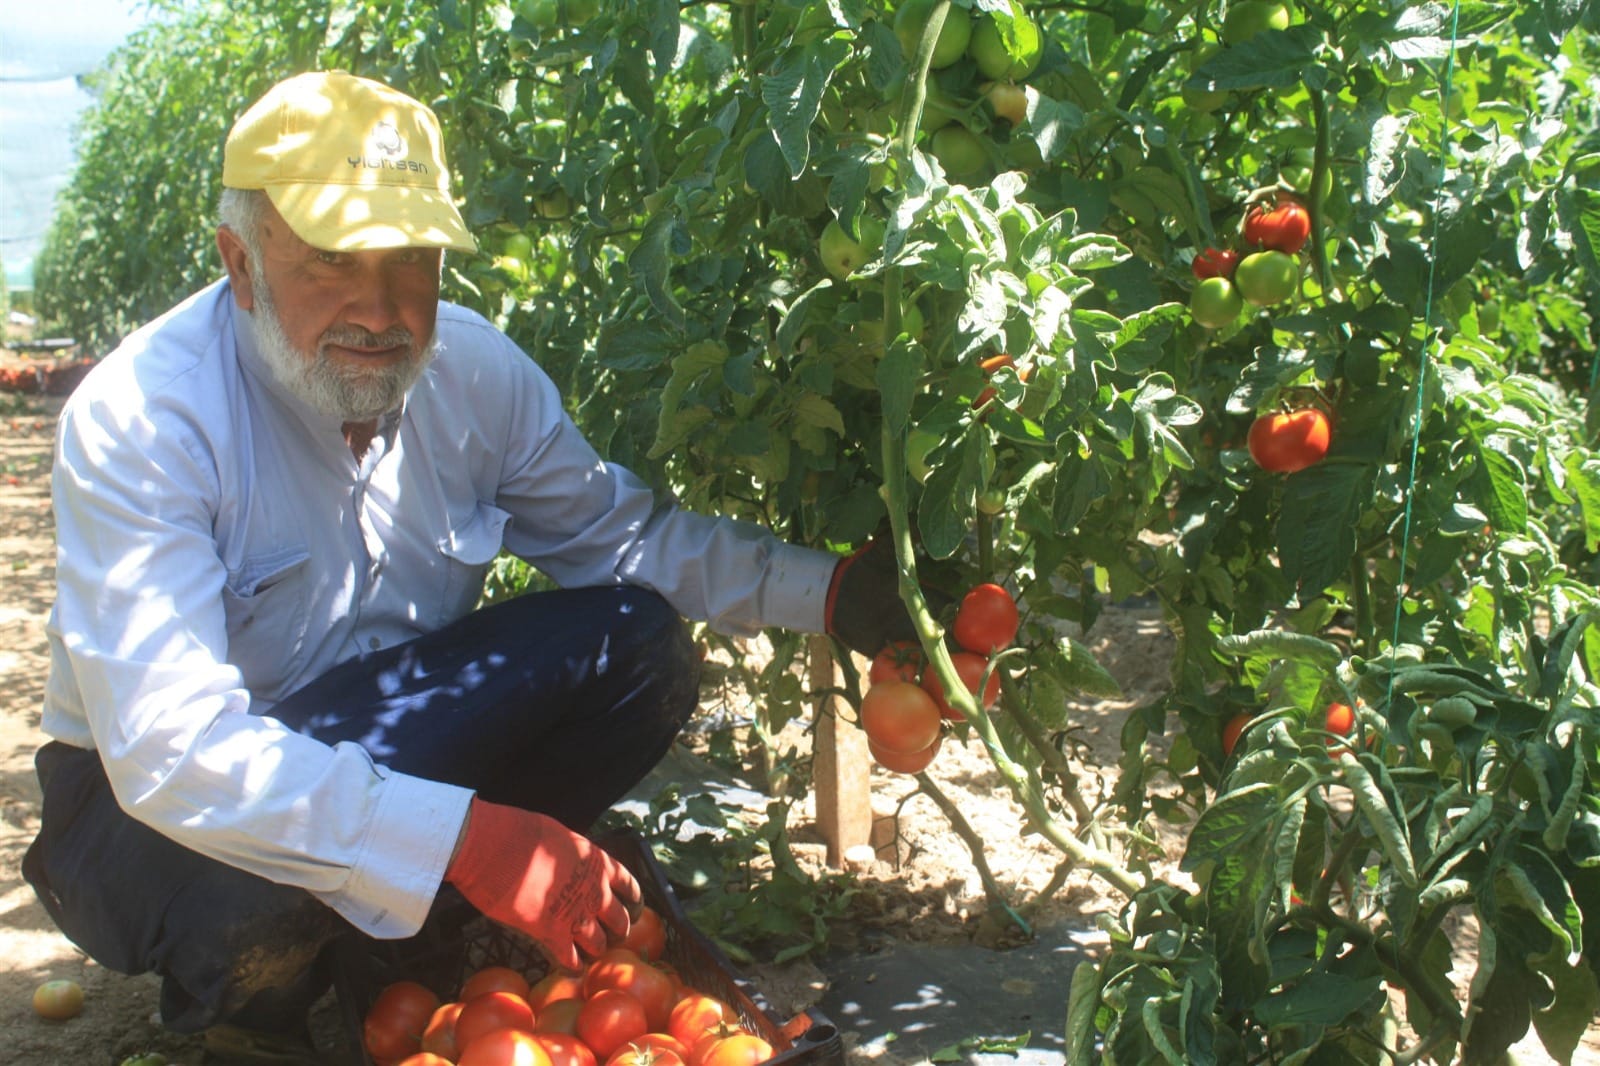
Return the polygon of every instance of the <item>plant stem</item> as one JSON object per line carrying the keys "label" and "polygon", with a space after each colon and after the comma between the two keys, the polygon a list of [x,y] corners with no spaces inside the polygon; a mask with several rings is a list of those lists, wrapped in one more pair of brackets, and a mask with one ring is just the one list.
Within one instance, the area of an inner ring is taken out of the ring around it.
{"label": "plant stem", "polygon": [[940,809],[954,830],[967,846],[991,906],[1000,910],[1026,935],[1032,936],[1032,928],[1010,905],[988,866],[982,839],[966,819],[958,807],[924,771],[915,775],[920,788]]}

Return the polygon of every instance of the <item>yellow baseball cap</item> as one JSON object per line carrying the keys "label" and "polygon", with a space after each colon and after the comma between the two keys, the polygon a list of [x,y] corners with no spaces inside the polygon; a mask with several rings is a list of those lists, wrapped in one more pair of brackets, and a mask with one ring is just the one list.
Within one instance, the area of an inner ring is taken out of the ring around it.
{"label": "yellow baseball cap", "polygon": [[431,108],[381,83],[342,72],[313,72],[290,77],[272,88],[237,120],[225,143],[222,184],[230,188],[264,190],[294,233],[314,248],[341,251],[421,246],[472,252],[477,247],[451,197],[440,126]]}

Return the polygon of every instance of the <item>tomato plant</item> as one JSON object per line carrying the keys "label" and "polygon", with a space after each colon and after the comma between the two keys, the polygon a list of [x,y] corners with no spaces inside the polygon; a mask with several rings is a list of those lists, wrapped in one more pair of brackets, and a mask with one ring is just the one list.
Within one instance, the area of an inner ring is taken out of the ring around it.
{"label": "tomato plant", "polygon": [[1331,438],[1330,420],[1322,410],[1314,407],[1288,412],[1274,412],[1261,415],[1252,422],[1248,435],[1248,449],[1252,459],[1264,470],[1277,473],[1294,473],[1305,469],[1321,461],[1328,452]]}

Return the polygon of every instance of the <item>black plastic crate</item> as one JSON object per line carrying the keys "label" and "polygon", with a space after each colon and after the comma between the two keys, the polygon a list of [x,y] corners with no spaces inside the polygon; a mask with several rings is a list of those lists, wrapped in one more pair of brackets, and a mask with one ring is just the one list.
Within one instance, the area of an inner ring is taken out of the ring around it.
{"label": "black plastic crate", "polygon": [[[382,988],[397,980],[413,980],[425,985],[446,1001],[454,999],[468,976],[489,965],[505,965],[520,971],[532,983],[549,972],[550,966],[530,938],[484,918],[447,886],[422,932],[406,941],[379,941],[354,936],[340,943],[335,959],[335,986],[345,1039],[344,1060],[362,1066],[375,1066],[362,1046],[362,1020]],[[738,973],[726,955],[692,925],[644,838],[634,831],[618,831],[597,838],[597,842],[629,869],[639,881],[645,903],[661,915],[666,935],[665,962],[674,968],[688,987],[719,997],[737,1011],[745,1027],[765,1040],[776,1050],[768,1066],[843,1066],[843,1043],[837,1028],[814,1008],[781,1020],[752,982]]]}

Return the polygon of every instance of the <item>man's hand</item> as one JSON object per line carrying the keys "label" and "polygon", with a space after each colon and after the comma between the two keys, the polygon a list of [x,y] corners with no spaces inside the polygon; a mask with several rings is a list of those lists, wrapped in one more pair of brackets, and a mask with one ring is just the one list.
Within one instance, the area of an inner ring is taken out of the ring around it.
{"label": "man's hand", "polygon": [[556,964],[574,972],[582,967],[580,951],[594,957],[608,945],[607,929],[619,939],[630,929],[629,908],[641,904],[640,888],[631,873],[596,844],[547,816],[473,798],[463,838],[445,876],[474,907],[493,920],[526,933],[538,943]]}
{"label": "man's hand", "polygon": [[[831,581],[825,608],[825,629],[853,650],[869,658],[893,641],[917,640],[914,625],[900,597],[897,560],[890,540],[874,537],[861,548],[838,563]],[[936,616],[951,601],[943,594],[923,584],[922,590],[930,611]]]}

